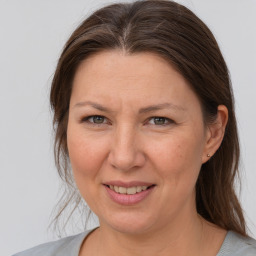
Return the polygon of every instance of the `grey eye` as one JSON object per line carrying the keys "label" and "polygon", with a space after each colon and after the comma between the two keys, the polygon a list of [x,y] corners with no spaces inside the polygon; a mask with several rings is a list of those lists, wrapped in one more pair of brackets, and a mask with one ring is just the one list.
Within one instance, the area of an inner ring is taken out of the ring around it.
{"label": "grey eye", "polygon": [[157,125],[163,125],[168,124],[170,120],[168,118],[162,117],[152,117],[149,121],[150,124]]}
{"label": "grey eye", "polygon": [[167,118],[161,117],[155,117],[154,120],[154,124],[158,125],[162,125],[165,124],[167,120],[165,119]]}
{"label": "grey eye", "polygon": [[88,118],[88,121],[92,122],[90,123],[101,124],[105,122],[105,118],[102,116],[90,116],[92,117]]}

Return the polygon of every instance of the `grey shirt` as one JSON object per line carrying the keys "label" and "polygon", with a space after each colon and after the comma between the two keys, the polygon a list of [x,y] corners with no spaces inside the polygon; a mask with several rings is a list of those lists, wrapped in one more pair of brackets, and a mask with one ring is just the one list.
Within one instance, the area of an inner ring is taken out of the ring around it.
{"label": "grey shirt", "polygon": [[[87,231],[77,235],[64,238],[57,241],[46,243],[27,250],[14,255],[12,256],[78,256],[81,245],[83,241],[86,237],[91,231]],[[217,255],[215,256],[256,256],[256,240],[249,238],[245,238],[234,232],[230,231],[227,234],[225,239]]]}

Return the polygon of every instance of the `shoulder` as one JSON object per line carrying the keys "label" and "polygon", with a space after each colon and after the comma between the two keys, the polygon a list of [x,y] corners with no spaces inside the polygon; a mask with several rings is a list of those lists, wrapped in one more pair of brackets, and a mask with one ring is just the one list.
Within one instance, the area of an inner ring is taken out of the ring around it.
{"label": "shoulder", "polygon": [[67,256],[77,256],[79,252],[80,248],[81,245],[84,239],[91,231],[86,231],[77,235],[67,237],[56,241],[43,244],[37,246],[14,255],[12,256]]}
{"label": "shoulder", "polygon": [[228,231],[227,235],[217,256],[255,256],[256,254],[256,241],[252,238],[248,237],[244,237],[232,231]]}

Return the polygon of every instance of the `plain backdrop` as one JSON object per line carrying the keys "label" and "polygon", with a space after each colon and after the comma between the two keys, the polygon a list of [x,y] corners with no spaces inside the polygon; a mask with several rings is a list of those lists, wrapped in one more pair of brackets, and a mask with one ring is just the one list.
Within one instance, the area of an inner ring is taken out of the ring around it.
{"label": "plain backdrop", "polygon": [[[52,210],[59,196],[59,181],[53,159],[51,116],[48,98],[51,80],[59,55],[64,44],[70,34],[80,22],[94,10],[113,1],[81,0],[0,0],[0,150],[0,255],[9,255],[36,245],[57,238],[54,234],[47,230]],[[256,0],[184,0],[179,2],[184,4],[193,10],[210,27],[217,39],[230,70],[236,101],[236,108],[242,152],[242,170],[243,188],[241,194],[241,200],[252,236],[256,238],[256,147],[256,58]],[[70,229],[68,233],[79,232]]]}

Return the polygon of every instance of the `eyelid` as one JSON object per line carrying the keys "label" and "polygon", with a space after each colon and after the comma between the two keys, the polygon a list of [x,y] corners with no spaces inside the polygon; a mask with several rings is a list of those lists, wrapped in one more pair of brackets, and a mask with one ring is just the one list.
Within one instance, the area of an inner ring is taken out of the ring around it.
{"label": "eyelid", "polygon": [[[82,117],[80,121],[82,123],[86,122],[87,123],[91,124],[92,125],[102,125],[107,123],[107,118],[105,116],[101,115],[90,115],[88,116]],[[89,119],[93,118],[96,117],[100,117],[104,119],[105,120],[101,123],[97,123],[89,121]]]}
{"label": "eyelid", "polygon": [[161,126],[165,126],[175,123],[175,121],[169,118],[162,116],[154,116],[152,117],[151,117],[147,119],[147,123],[148,123],[155,118],[161,118],[166,119],[164,120],[168,122],[167,123],[161,124],[157,124],[153,123],[155,124],[151,124],[149,125]]}
{"label": "eyelid", "polygon": [[[110,123],[108,119],[105,116],[101,115],[87,115],[89,116],[82,117],[80,121],[82,123],[88,123],[90,125],[96,125],[100,126],[101,125],[108,124]],[[159,126],[159,127],[163,126],[167,126],[175,123],[175,121],[169,118],[162,116],[153,116],[147,119],[145,124],[147,124],[155,126]],[[166,121],[162,124],[150,123],[151,119],[152,120],[156,118],[163,119]],[[104,119],[102,123],[98,123],[88,120],[96,117],[100,117]]]}

